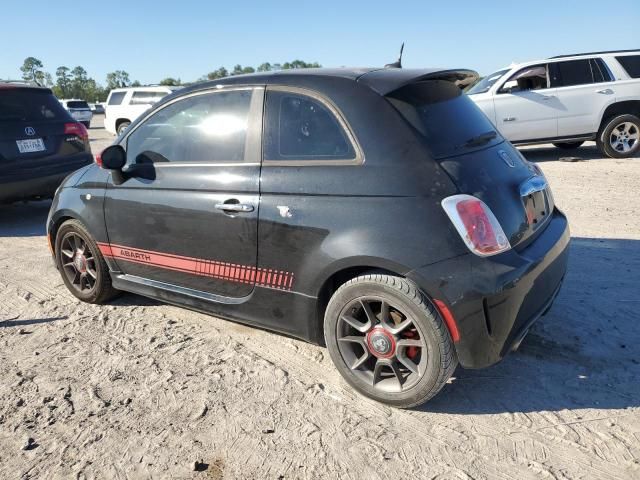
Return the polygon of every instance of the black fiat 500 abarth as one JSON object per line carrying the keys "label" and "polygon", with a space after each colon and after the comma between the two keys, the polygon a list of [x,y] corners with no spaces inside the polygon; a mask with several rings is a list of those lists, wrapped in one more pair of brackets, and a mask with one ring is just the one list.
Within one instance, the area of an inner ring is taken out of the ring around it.
{"label": "black fiat 500 abarth", "polygon": [[386,69],[316,69],[240,76],[194,85],[167,97],[139,119],[91,165],[69,177],[54,199],[47,225],[49,241],[64,282],[73,294],[86,302],[105,303],[121,289],[326,345],[339,372],[358,392],[398,408],[418,405],[438,393],[459,363],[467,369],[491,366],[518,345],[534,321],[547,312],[561,285],[567,265],[569,233],[566,217],[557,209],[543,174],[497,133],[482,112],[460,90],[478,77],[470,70]]}

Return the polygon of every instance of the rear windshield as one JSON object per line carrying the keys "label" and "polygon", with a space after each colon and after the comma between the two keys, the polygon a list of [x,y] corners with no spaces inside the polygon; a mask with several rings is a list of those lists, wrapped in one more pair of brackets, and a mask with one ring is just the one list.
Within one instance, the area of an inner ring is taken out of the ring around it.
{"label": "rear windshield", "polygon": [[70,117],[68,113],[50,91],[33,89],[0,89],[0,122],[27,121],[31,122],[40,121],[55,121],[59,120],[64,121],[71,121]]}
{"label": "rear windshield", "polygon": [[79,109],[88,109],[89,107],[86,101],[69,101],[67,102],[67,106],[68,108]]}
{"label": "rear windshield", "polygon": [[461,154],[500,143],[502,139],[484,113],[453,83],[439,80],[432,80],[408,85],[389,94],[387,98],[406,120],[410,124],[424,137],[433,156],[439,158]]}
{"label": "rear windshield", "polygon": [[631,78],[640,78],[640,55],[629,55],[627,56],[621,56],[615,57],[618,61],[624,68]]}

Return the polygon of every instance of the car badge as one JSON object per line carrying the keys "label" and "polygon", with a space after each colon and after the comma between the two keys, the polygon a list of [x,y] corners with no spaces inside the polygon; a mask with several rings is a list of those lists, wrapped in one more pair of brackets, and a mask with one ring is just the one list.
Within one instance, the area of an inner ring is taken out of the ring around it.
{"label": "car badge", "polygon": [[29,136],[32,136],[36,134],[35,129],[32,127],[26,127],[25,130],[25,134]]}
{"label": "car badge", "polygon": [[513,159],[511,158],[507,152],[503,150],[498,150],[498,154],[503,161],[510,167],[513,168],[515,167],[515,163]]}

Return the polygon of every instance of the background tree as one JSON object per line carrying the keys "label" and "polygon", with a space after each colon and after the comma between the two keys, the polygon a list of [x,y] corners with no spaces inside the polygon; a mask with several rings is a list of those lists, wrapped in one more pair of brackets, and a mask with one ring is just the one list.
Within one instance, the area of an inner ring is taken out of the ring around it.
{"label": "background tree", "polygon": [[258,72],[267,72],[272,70],[272,66],[269,62],[265,62],[258,66],[257,69]]}
{"label": "background tree", "polygon": [[140,87],[141,85],[141,83],[137,80],[136,80],[132,82],[130,86],[133,87]]}
{"label": "background tree", "polygon": [[160,85],[171,86],[178,86],[182,84],[180,78],[167,77],[160,81]]}
{"label": "background tree", "polygon": [[41,85],[45,84],[44,83],[45,77],[45,73],[42,69],[44,64],[38,59],[34,57],[27,57],[24,61],[22,66],[20,69],[22,73],[22,77],[24,81],[31,82],[35,82]]}
{"label": "background tree", "polygon": [[235,65],[233,70],[230,75],[237,75],[241,74],[254,73],[255,71],[256,70],[252,67],[243,67],[239,64]]}
{"label": "background tree", "polygon": [[206,75],[207,80],[214,80],[216,79],[225,77],[229,75],[227,69],[223,67],[219,67],[218,69],[211,72]]}
{"label": "background tree", "polygon": [[70,74],[70,69],[65,66],[61,66],[56,69],[56,82],[54,92],[58,97],[63,98],[67,98],[71,93],[72,84],[72,80]]}
{"label": "background tree", "polygon": [[116,70],[116,71],[108,73],[106,77],[106,81],[107,83],[106,88],[109,90],[117,88],[122,88],[127,87],[131,85],[129,75],[126,71],[120,70]]}
{"label": "background tree", "polygon": [[84,99],[86,93],[88,78],[87,72],[84,68],[80,66],[76,66],[71,72],[72,77],[72,81],[71,96],[74,98],[79,98]]}
{"label": "background tree", "polygon": [[282,66],[283,69],[288,69],[309,68],[318,68],[321,66],[318,62],[308,63],[297,59],[291,62],[285,62]]}

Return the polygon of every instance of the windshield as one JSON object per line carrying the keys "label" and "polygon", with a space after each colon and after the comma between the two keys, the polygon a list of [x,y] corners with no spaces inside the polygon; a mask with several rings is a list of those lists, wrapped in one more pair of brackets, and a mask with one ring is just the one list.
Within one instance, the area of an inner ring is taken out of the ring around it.
{"label": "windshield", "polygon": [[387,98],[406,120],[423,135],[433,156],[439,158],[461,154],[498,144],[503,141],[489,120],[470,98],[466,95],[453,83],[447,81],[431,80],[408,85],[389,94]]}
{"label": "windshield", "polygon": [[511,70],[509,69],[504,69],[493,73],[481,79],[465,93],[469,95],[485,93],[505,74]]}
{"label": "windshield", "polygon": [[89,107],[86,101],[69,101],[67,102],[67,106],[68,108],[79,109],[88,109]]}

